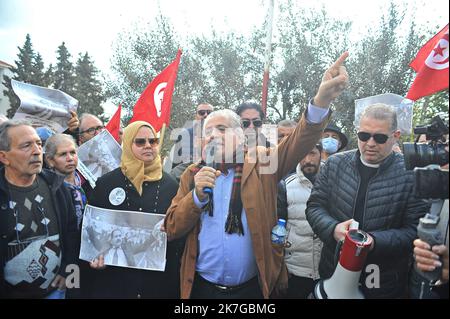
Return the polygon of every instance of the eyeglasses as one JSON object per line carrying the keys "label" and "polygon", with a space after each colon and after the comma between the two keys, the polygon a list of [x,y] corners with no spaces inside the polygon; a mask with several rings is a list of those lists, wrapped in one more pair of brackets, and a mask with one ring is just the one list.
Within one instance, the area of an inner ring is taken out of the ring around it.
{"label": "eyeglasses", "polygon": [[80,134],[87,133],[91,135],[92,135],[96,132],[99,131],[103,131],[105,127],[103,126],[98,126],[96,127],[92,127],[86,130],[80,132]]}
{"label": "eyeglasses", "polygon": [[151,146],[159,145],[159,138],[135,138],[134,140],[134,144],[138,147],[144,147],[148,141]]}
{"label": "eyeglasses", "polygon": [[208,115],[213,112],[210,110],[198,110],[197,113],[199,116],[203,116]]}
{"label": "eyeglasses", "polygon": [[243,128],[248,128],[253,122],[254,127],[258,127],[257,128],[261,127],[263,123],[262,120],[258,119],[254,119],[250,120],[246,119],[241,120],[241,121]]}
{"label": "eyeglasses", "polygon": [[357,135],[359,140],[363,142],[367,142],[372,136],[373,138],[377,144],[385,144],[389,138],[389,136],[384,134],[372,134],[365,132],[358,132]]}

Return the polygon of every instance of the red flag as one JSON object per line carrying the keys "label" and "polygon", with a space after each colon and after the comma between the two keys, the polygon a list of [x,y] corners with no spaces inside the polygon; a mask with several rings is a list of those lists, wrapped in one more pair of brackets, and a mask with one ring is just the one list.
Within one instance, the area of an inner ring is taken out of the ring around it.
{"label": "red flag", "polygon": [[105,127],[109,132],[115,139],[115,140],[119,142],[119,132],[121,124],[121,110],[122,106],[120,104],[119,106],[115,113],[108,122]]}
{"label": "red flag", "polygon": [[406,97],[412,100],[416,100],[422,97],[427,96],[447,88],[449,87],[449,24],[444,28],[423,46],[418,53],[415,59],[411,62],[410,66],[418,73]]}
{"label": "red flag", "polygon": [[175,60],[158,75],[153,80],[146,88],[138,100],[133,110],[133,116],[129,123],[142,120],[150,123],[158,133],[165,122],[167,126],[169,125],[172,96],[177,75],[181,55],[181,51],[179,49]]}

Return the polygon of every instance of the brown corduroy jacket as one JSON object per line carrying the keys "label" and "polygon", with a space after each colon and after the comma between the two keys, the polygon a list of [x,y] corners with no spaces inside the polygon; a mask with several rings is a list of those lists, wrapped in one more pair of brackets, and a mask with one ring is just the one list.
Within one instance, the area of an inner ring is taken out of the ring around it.
{"label": "brown corduroy jacket", "polygon": [[[275,288],[282,289],[287,287],[287,272],[284,262],[284,248],[271,243],[271,231],[277,222],[276,206],[277,200],[277,185],[280,180],[291,171],[319,140],[328,120],[320,124],[308,124],[304,114],[293,133],[283,139],[277,148],[271,149],[272,153],[270,165],[276,165],[276,170],[271,174],[264,173],[264,170],[271,171],[266,163],[268,149],[260,147],[253,151],[246,154],[242,177],[241,190],[242,203],[245,210],[252,241],[253,249],[258,269],[259,282],[264,298],[268,298],[273,293]],[[201,210],[195,205],[192,194],[193,176],[192,170],[195,165],[190,165],[181,177],[179,190],[166,214],[165,221],[165,227],[169,240],[176,239],[187,235],[186,243],[181,265],[181,298],[186,299],[190,297],[195,273],[198,250],[198,236],[200,229],[200,220]]]}

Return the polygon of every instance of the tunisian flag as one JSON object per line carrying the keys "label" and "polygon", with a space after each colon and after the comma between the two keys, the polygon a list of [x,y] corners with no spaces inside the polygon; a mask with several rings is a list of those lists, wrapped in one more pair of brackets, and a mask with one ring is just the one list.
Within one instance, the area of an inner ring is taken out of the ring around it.
{"label": "tunisian flag", "polygon": [[422,97],[427,96],[447,88],[449,87],[449,25],[447,24],[444,28],[423,46],[418,53],[416,57],[409,65],[418,73],[406,97],[412,100],[416,100]]}
{"label": "tunisian flag", "polygon": [[159,132],[164,124],[169,125],[172,96],[177,75],[181,55],[181,51],[179,49],[175,60],[150,82],[136,103],[133,110],[133,116],[129,123],[136,121],[145,121],[151,124],[156,131]]}
{"label": "tunisian flag", "polygon": [[105,127],[109,132],[115,139],[115,140],[119,142],[119,132],[121,124],[121,110],[122,106],[120,104],[119,106],[115,113],[108,122]]}

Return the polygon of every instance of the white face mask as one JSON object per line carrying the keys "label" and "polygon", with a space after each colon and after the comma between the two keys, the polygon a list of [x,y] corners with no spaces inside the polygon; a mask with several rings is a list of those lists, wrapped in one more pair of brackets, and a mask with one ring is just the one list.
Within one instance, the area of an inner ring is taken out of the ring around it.
{"label": "white face mask", "polygon": [[339,147],[339,141],[334,138],[330,137],[328,137],[321,140],[321,143],[324,151],[329,154],[334,154],[338,151]]}

